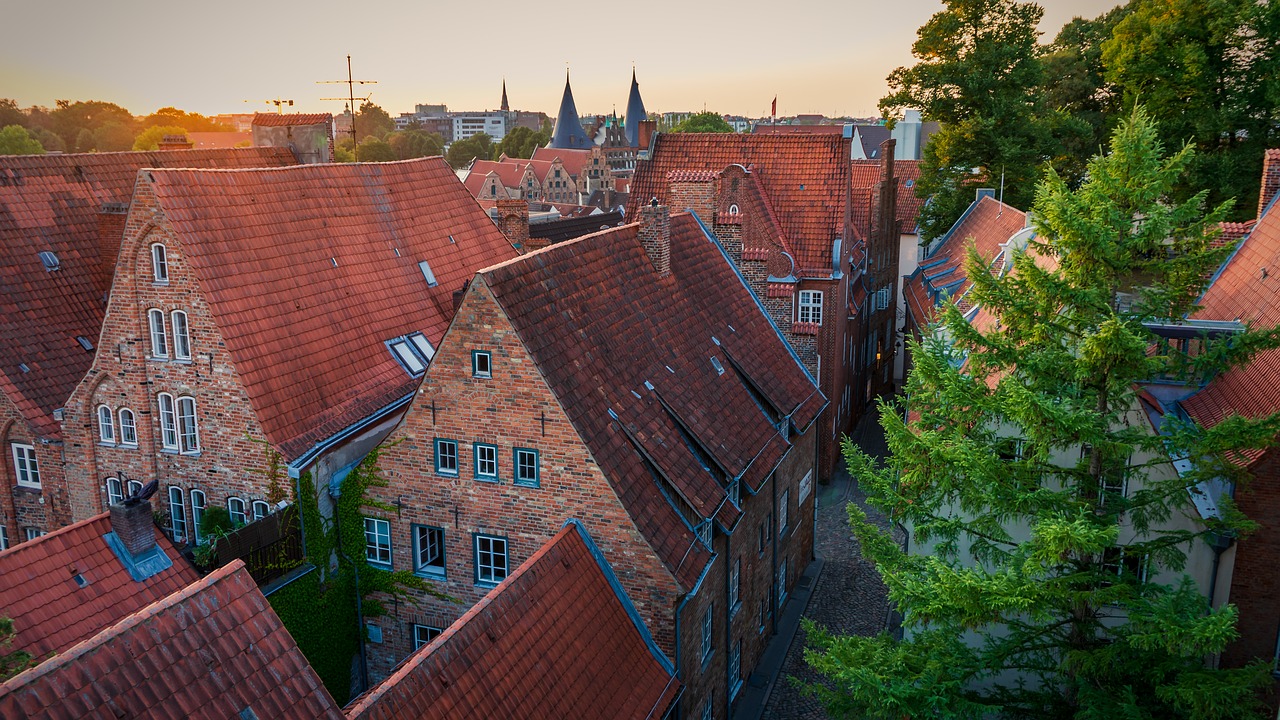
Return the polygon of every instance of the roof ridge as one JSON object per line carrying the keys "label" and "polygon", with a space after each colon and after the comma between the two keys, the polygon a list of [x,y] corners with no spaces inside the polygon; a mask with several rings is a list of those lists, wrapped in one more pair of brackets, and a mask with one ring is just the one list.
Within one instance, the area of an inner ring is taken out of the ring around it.
{"label": "roof ridge", "polygon": [[313,171],[317,168],[338,166],[342,167],[361,168],[377,166],[397,166],[418,163],[424,164],[428,161],[435,160],[445,161],[443,155],[436,155],[402,160],[379,162],[353,162],[349,163],[341,162],[298,164],[274,167],[230,168],[173,167],[155,168],[144,166],[138,170],[155,173],[168,174],[177,172],[224,173],[265,173],[279,170],[300,171]]}
{"label": "roof ridge", "polygon": [[14,553],[18,550],[24,548],[30,549],[52,538],[59,537],[72,531],[99,521],[108,516],[110,512],[104,512],[59,528],[38,537],[12,546],[5,550],[0,552],[0,558]]}

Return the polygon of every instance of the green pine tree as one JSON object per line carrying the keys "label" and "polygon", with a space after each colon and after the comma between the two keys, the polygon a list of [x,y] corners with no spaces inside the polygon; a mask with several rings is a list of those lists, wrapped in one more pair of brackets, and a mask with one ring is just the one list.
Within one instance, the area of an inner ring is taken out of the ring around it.
{"label": "green pine tree", "polygon": [[[1216,340],[1203,335],[1185,351],[1162,342],[1148,327],[1185,318],[1227,251],[1212,244],[1227,205],[1204,211],[1204,192],[1181,204],[1167,199],[1192,157],[1190,147],[1165,158],[1150,118],[1139,108],[1115,130],[1109,154],[1094,158],[1078,191],[1050,171],[1035,195],[1036,235],[1001,274],[971,248],[964,268],[974,283],[969,298],[994,320],[974,326],[950,303],[927,340],[912,345],[914,367],[907,384],[908,420],[881,406],[891,459],[882,468],[846,441],[844,456],[870,502],[909,529],[912,552],[905,551],[851,504],[851,527],[904,615],[905,639],[837,637],[811,626],[807,660],[829,683],[810,686],[835,717],[914,718],[1237,718],[1260,716],[1259,690],[1271,682],[1266,667],[1214,670],[1208,661],[1236,636],[1234,606],[1212,609],[1183,569],[1196,544],[1248,531],[1249,523],[1224,498],[1221,519],[1199,522],[1187,486],[1217,478],[1243,483],[1242,470],[1228,460],[1233,449],[1266,447],[1280,428],[1275,417],[1250,422],[1235,416],[1207,431],[1168,415],[1158,436],[1140,414],[1135,383],[1164,376],[1194,384],[1280,341],[1276,330],[1251,331]],[[1188,474],[1172,473],[1169,457],[1195,459]]]}

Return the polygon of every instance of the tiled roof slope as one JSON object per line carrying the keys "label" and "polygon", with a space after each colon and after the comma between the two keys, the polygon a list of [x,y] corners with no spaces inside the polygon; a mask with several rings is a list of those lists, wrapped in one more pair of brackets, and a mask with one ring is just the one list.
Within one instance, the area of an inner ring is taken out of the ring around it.
{"label": "tiled roof slope", "polygon": [[581,174],[592,151],[585,149],[580,150],[565,148],[558,148],[540,147],[535,149],[531,159],[535,161],[542,161],[551,162],[559,158],[566,171],[575,178]]}
{"label": "tiled roof slope", "polygon": [[[268,439],[291,461],[317,443],[412,392],[420,380],[409,376],[383,343],[412,331],[421,331],[437,346],[453,314],[452,296],[479,268],[514,257],[517,253],[444,162],[436,157],[389,163],[308,165],[284,169],[228,172],[182,170],[153,172],[155,196],[183,247]],[[438,284],[429,288],[418,263],[427,260]]]}
{"label": "tiled roof slope", "polygon": [[406,718],[497,718],[544,719],[606,717],[621,719],[661,718],[681,690],[672,669],[652,645],[644,626],[633,614],[629,599],[612,578],[612,572],[579,523],[571,522],[509,577],[431,643],[407,659],[385,681],[347,707],[346,714],[351,720]]}
{"label": "tiled roof slope", "polygon": [[623,220],[622,211],[614,211],[595,215],[564,218],[551,221],[532,223],[529,230],[531,238],[543,239],[550,243],[562,242],[568,240],[621,224]]}
{"label": "tiled roof slope", "polygon": [[[52,653],[63,653],[71,646],[94,635],[104,628],[197,580],[200,576],[179,554],[172,544],[157,530],[157,542],[172,562],[172,566],[140,582],[135,582],[103,538],[112,529],[108,514],[104,513],[0,552],[0,612],[14,620],[15,634],[12,648],[25,650],[39,660]],[[87,584],[82,588],[74,577],[78,574]],[[0,710],[0,717],[13,717]]]}
{"label": "tiled roof slope", "polygon": [[490,172],[495,172],[503,186],[509,188],[519,187],[527,163],[516,160],[509,160],[504,162],[481,160],[477,159],[473,163],[464,182],[469,192],[474,196],[479,192],[485,180]]}
{"label": "tiled roof slope", "polygon": [[647,540],[682,584],[691,588],[711,556],[660,489],[655,471],[700,515],[732,528],[739,514],[707,463],[757,489],[790,446],[764,408],[767,403],[807,428],[826,402],[723,253],[691,214],[671,216],[671,274],[659,278],[638,239],[636,223],[552,246],[481,273],[576,428]]}
{"label": "tiled roof slope", "polygon": [[832,273],[832,240],[843,235],[849,194],[850,140],[837,135],[796,134],[784,135],[714,133],[705,134],[662,133],[655,138],[651,159],[637,163],[627,211],[627,217],[637,217],[639,208],[655,197],[662,203],[667,203],[667,173],[671,171],[694,170],[720,171],[732,164],[754,165],[783,229],[795,250],[795,257],[800,271],[825,277]]}
{"label": "tiled roof slope", "polygon": [[[296,162],[290,150],[281,148],[245,148],[241,149],[0,156],[0,372],[7,392],[37,436],[60,438],[60,424],[52,418],[52,410],[61,407],[92,364],[93,356],[75,340],[80,335],[96,345],[100,334],[119,238],[104,257],[99,237],[99,213],[104,203],[130,204],[138,170],[144,167],[262,167],[292,165]],[[61,263],[58,270],[47,272],[37,254],[51,250]]]}
{"label": "tiled roof slope", "polygon": [[333,116],[329,113],[312,113],[308,114],[298,113],[285,114],[269,113],[255,113],[251,124],[257,126],[277,126],[275,127],[310,125],[333,121]]}
{"label": "tiled roof slope", "polygon": [[0,685],[0,716],[8,718],[172,718],[176,717],[284,719],[343,718],[338,707],[242,564],[238,560],[135,612],[56,657]]}
{"label": "tiled roof slope", "polygon": [[756,125],[753,129],[753,134],[774,135],[841,135],[843,131],[843,125],[769,125],[761,123]]}
{"label": "tiled roof slope", "polygon": [[972,284],[964,273],[963,262],[971,238],[977,251],[982,257],[995,262],[1001,262],[1001,245],[1026,226],[1026,214],[991,197],[985,196],[973,204],[906,281],[905,297],[917,322],[922,325],[935,319],[937,306],[947,296],[958,303],[963,311],[969,310],[964,295]]}
{"label": "tiled roof slope", "polygon": [[[924,201],[915,194],[915,185],[919,177],[920,161],[895,159],[894,172],[898,187],[897,202],[897,217],[900,232],[911,233],[916,230],[920,211]],[[851,165],[851,186],[854,190],[855,218],[859,218],[858,198],[873,198],[873,195],[858,191],[877,188],[881,176],[879,160],[852,160]],[[871,208],[867,208],[865,216],[869,222]],[[864,199],[863,202],[874,202],[869,199]],[[867,232],[867,228],[860,228],[862,232]]]}
{"label": "tiled roof slope", "polygon": [[[1214,320],[1239,320],[1257,328],[1269,328],[1280,325],[1280,274],[1265,270],[1280,267],[1280,212],[1273,207],[1257,224],[1225,265],[1200,301],[1202,309],[1196,313],[1196,318]],[[1183,408],[1202,425],[1211,426],[1232,413],[1254,418],[1263,416],[1280,409],[1280,350],[1267,350],[1258,354],[1246,365],[1225,372],[1196,394],[1181,403]]]}

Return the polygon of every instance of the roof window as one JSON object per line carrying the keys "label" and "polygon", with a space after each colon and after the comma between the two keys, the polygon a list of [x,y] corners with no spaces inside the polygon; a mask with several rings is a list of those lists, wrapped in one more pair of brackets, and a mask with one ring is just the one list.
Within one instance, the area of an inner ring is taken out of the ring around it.
{"label": "roof window", "polygon": [[94,347],[92,343],[89,339],[84,336],[77,336],[76,340],[84,350],[89,351],[93,351]]}
{"label": "roof window", "polygon": [[423,260],[418,263],[420,269],[429,287],[433,287],[437,286],[438,282],[427,260]]}
{"label": "roof window", "polygon": [[56,254],[51,251],[39,251],[39,257],[46,271],[51,272],[60,269],[60,262]]}
{"label": "roof window", "polygon": [[21,372],[25,374],[30,372],[30,367],[25,363],[20,363],[18,367]]}
{"label": "roof window", "polygon": [[715,356],[710,357],[710,361],[713,366],[717,372],[717,375],[724,375],[724,369],[722,365]]}
{"label": "roof window", "polygon": [[389,342],[389,346],[394,356],[407,371],[412,375],[416,376],[422,374],[425,370],[426,365],[423,361],[411,347],[407,341],[401,339]]}
{"label": "roof window", "polygon": [[408,339],[421,356],[427,361],[431,361],[435,351],[431,344],[421,332],[409,334]]}

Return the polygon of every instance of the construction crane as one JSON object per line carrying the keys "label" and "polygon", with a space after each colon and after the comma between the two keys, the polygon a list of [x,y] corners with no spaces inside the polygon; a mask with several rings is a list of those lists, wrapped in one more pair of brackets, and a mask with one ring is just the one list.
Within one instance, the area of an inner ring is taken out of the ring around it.
{"label": "construction crane", "polygon": [[[377,84],[376,80],[353,80],[351,64],[351,55],[347,55],[348,78],[344,80],[330,81],[317,81],[317,84],[347,84],[349,91],[348,98],[321,98],[327,101],[343,101],[347,103],[347,110],[350,114],[351,120],[350,132],[353,142],[353,156],[358,162],[358,155],[356,127],[356,111],[354,89],[355,85]],[[362,103],[367,103],[372,93],[361,98]]]}
{"label": "construction crane", "polygon": [[[278,114],[283,114],[283,110],[285,106],[292,107],[294,104],[294,100],[290,99],[275,98],[262,101],[264,103],[270,105],[274,105]],[[255,102],[257,101],[244,100],[245,103]]]}

